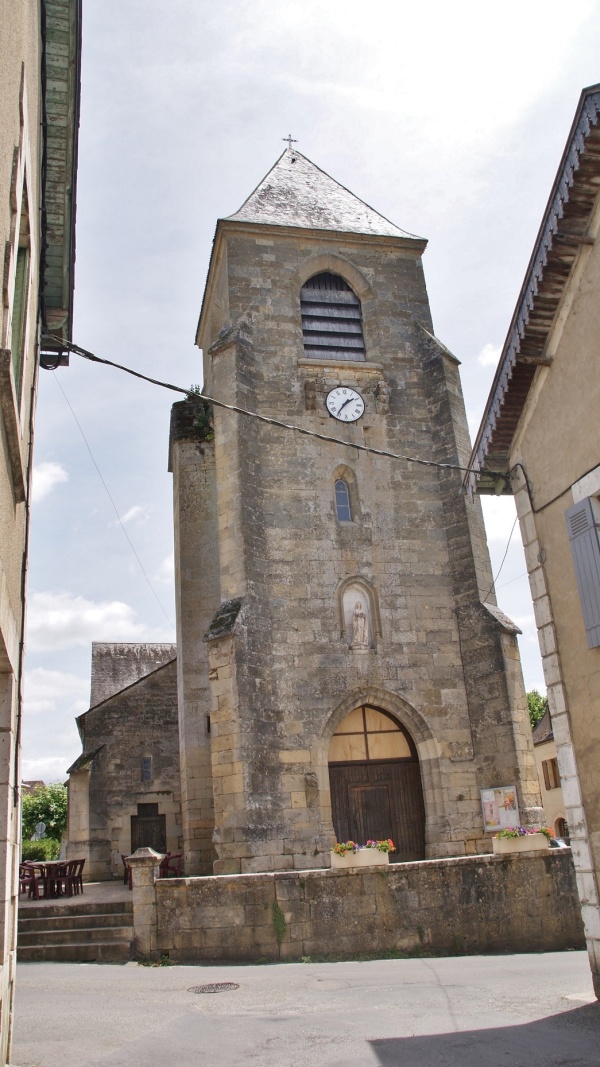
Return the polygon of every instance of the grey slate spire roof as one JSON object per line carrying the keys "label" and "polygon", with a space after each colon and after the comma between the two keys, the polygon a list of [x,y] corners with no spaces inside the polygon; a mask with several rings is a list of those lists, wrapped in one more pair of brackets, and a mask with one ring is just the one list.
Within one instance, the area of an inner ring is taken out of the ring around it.
{"label": "grey slate spire roof", "polygon": [[299,152],[286,148],[273,167],[234,215],[228,217],[230,221],[289,226],[414,239],[415,235],[404,231],[378,213],[333,179]]}

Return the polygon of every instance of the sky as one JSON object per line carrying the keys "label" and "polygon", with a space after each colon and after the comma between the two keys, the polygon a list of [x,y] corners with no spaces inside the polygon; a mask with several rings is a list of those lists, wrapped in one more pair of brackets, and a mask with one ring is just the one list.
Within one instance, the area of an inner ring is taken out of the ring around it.
{"label": "sky", "polygon": [[[280,155],[289,132],[303,154],[402,228],[429,239],[424,265],[436,334],[459,359],[471,433],[476,431],[582,87],[600,81],[600,0],[506,0],[498,6],[475,0],[392,0],[283,3],[273,0],[83,0],[84,14],[78,184],[74,342],[93,353],[186,388],[202,382],[201,357],[194,340],[216,219],[234,213]],[[176,395],[73,356],[67,369],[40,372],[32,515],[25,695],[23,779],[61,780],[81,749],[74,718],[89,706],[91,641],[174,641],[172,486],[167,467],[169,412]],[[517,527],[496,585],[499,604],[524,630],[520,642],[526,688],[545,691],[526,573]],[[505,553],[515,513],[511,498],[484,501],[494,573]]]}

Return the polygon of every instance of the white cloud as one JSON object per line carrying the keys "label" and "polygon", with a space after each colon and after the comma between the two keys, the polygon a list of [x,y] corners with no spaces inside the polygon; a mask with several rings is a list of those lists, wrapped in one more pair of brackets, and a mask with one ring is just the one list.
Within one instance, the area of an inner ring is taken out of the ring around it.
{"label": "white cloud", "polygon": [[488,343],[483,348],[477,357],[476,362],[483,367],[496,366],[499,360],[501,352],[501,347]]}
{"label": "white cloud", "polygon": [[54,712],[58,707],[78,715],[89,707],[90,680],[69,672],[50,670],[40,667],[25,672],[24,699],[25,714],[35,715]]}
{"label": "white cloud", "polygon": [[36,668],[26,672],[24,690],[23,747],[24,754],[21,775],[24,780],[65,781],[67,768],[74,762],[82,748],[75,721],[76,717],[89,708],[90,675],[84,677],[70,672]]}
{"label": "white cloud", "polygon": [[172,582],[174,579],[175,568],[174,567],[174,554],[172,551],[161,563],[155,575],[155,580]]}
{"label": "white cloud", "polygon": [[47,784],[57,781],[64,781],[66,777],[66,769],[77,757],[63,756],[48,756],[40,758],[22,760],[21,773],[21,779],[25,781],[43,781]]}
{"label": "white cloud", "polygon": [[61,464],[51,461],[47,461],[34,466],[33,471],[32,496],[33,502],[37,503],[49,495],[57,484],[68,482],[69,476],[67,471]]}
{"label": "white cloud", "polygon": [[122,525],[137,519],[139,521],[138,524],[144,522],[148,519],[150,512],[150,508],[147,506],[133,505],[126,513],[119,518]]}
{"label": "white cloud", "polygon": [[537,629],[533,612],[522,615],[517,615],[513,618],[515,623],[522,631],[522,635],[524,639],[537,645],[538,644]]}
{"label": "white cloud", "polygon": [[[563,10],[559,0],[531,0],[526,6],[516,0],[505,0],[501,17],[496,9],[474,0],[465,0],[457,6],[441,0],[411,6],[387,0],[368,10],[361,0],[346,0],[343,20],[336,5],[324,5],[318,0],[307,0],[301,5],[283,5],[273,0],[262,0],[250,5],[238,5],[235,21],[207,61],[210,67],[223,64],[230,78],[268,69],[270,79],[325,99],[341,95],[353,110],[367,109],[377,114],[411,111],[417,123],[425,124],[425,135],[435,132],[434,143],[469,141],[514,119],[556,81],[567,43],[593,11],[593,0],[582,0],[572,8],[568,22],[561,20],[564,33],[556,34],[555,25]],[[197,32],[202,15],[195,10],[190,19],[186,40],[179,37],[180,67],[168,73],[184,84],[193,76]],[[310,49],[297,45],[306,39],[307,26],[319,32],[310,34]],[[154,95],[161,95],[162,79],[155,79]],[[506,76],[506,55],[511,54],[510,78]],[[164,48],[162,57],[172,55],[172,48]],[[399,40],[403,43],[400,63],[398,57]],[[148,19],[144,33],[151,32]]]}
{"label": "white cloud", "polygon": [[24,748],[21,776],[24,780],[64,781],[67,769],[74,761],[82,749],[75,722],[76,717],[89,708],[90,676],[85,677],[69,672],[36,668],[26,672],[24,690],[23,744]]}
{"label": "white cloud", "polygon": [[145,625],[135,621],[135,612],[130,606],[120,601],[94,601],[66,592],[41,592],[30,595],[28,606],[27,646],[30,651],[53,651],[87,645],[92,641],[126,641],[151,640],[154,636]]}
{"label": "white cloud", "polygon": [[[498,497],[485,495],[481,498],[485,524],[488,541],[499,541],[507,543],[516,517],[516,511],[513,497]],[[519,526],[517,522],[512,537],[511,544],[519,544],[521,540]]]}
{"label": "white cloud", "polygon": [[478,431],[481,419],[481,415],[472,413],[467,410],[467,423],[472,442],[474,440],[476,432]]}

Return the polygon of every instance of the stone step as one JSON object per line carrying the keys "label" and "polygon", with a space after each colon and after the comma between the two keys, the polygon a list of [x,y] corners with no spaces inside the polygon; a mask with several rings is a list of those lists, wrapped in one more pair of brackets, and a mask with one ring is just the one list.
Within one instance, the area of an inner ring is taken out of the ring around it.
{"label": "stone step", "polygon": [[63,945],[48,945],[44,944],[17,946],[17,959],[19,963],[32,962],[91,962],[110,963],[127,962],[131,957],[131,947],[129,942],[121,941],[104,941],[95,943],[85,942],[75,942]]}
{"label": "stone step", "polygon": [[46,947],[55,946],[64,946],[83,942],[91,944],[100,942],[107,943],[123,942],[129,946],[134,936],[134,930],[132,926],[119,926],[113,927],[93,926],[82,928],[65,927],[61,929],[47,930],[23,931],[19,929],[17,942],[18,948],[42,945]]}
{"label": "stone step", "polygon": [[132,901],[121,901],[101,903],[88,903],[84,899],[74,904],[72,897],[68,904],[66,902],[53,904],[34,905],[23,907],[20,911],[20,917],[35,918],[41,918],[57,916],[61,916],[66,913],[75,914],[97,915],[123,912],[133,914],[133,906]]}
{"label": "stone step", "polygon": [[60,915],[31,916],[29,910],[25,912],[21,911],[19,915],[18,925],[19,933],[28,933],[42,930],[46,931],[66,929],[87,928],[92,926],[111,927],[126,926],[131,924],[132,916],[132,910],[123,910],[107,913],[74,913],[72,909],[64,909]]}

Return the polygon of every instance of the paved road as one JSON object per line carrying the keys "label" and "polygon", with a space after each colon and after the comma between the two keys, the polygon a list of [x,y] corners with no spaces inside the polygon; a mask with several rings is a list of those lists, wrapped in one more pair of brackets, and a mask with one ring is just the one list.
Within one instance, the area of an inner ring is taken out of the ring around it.
{"label": "paved road", "polygon": [[[137,965],[23,964],[18,966],[16,1028],[12,1064],[16,1067],[253,1067],[527,1067],[600,1067],[600,1005],[594,1000],[586,954],[574,952],[556,954],[384,961],[356,963],[249,966],[144,968]],[[190,986],[223,981],[238,982],[238,990],[213,994],[190,993]]]}

